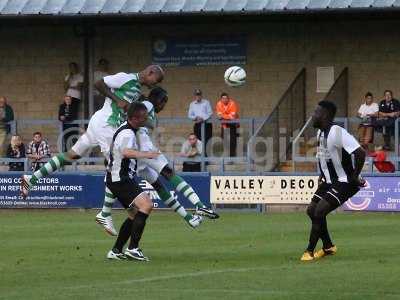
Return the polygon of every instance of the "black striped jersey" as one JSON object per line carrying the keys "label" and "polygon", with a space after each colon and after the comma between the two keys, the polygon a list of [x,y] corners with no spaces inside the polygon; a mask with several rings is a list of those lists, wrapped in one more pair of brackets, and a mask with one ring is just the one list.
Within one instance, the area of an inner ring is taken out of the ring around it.
{"label": "black striped jersey", "polygon": [[107,168],[107,180],[114,182],[123,181],[128,179],[132,179],[136,171],[136,167],[137,163],[135,159],[124,158],[123,153],[124,149],[138,150],[138,147],[136,139],[136,132],[137,130],[132,127],[125,121],[117,130],[114,135],[112,143],[110,147],[109,160]]}
{"label": "black striped jersey", "polygon": [[318,130],[317,137],[318,148],[317,149],[317,156],[319,167],[321,174],[324,178],[326,183],[345,182],[349,182],[350,177],[353,173],[354,169],[351,154],[360,147],[360,145],[355,138],[351,135],[343,128],[337,125],[333,125],[325,131]]}

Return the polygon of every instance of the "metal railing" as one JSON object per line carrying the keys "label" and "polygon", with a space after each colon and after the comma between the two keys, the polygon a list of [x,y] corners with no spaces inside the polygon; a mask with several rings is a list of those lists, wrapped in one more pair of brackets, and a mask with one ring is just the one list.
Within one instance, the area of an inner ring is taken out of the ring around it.
{"label": "metal railing", "polygon": [[295,135],[295,132],[301,128],[305,121],[306,81],[306,71],[303,67],[282,96],[273,110],[266,119],[256,131],[249,141],[247,153],[249,161],[252,165],[252,170],[271,171],[275,171],[279,166],[281,161],[286,159],[291,149],[290,148],[291,141],[290,137]]}
{"label": "metal railing", "polygon": [[[297,163],[315,163],[315,167],[317,168],[317,160],[315,154],[317,145],[316,144],[316,131],[311,125],[311,117],[310,117],[300,131],[293,141],[292,148],[292,171],[296,173]],[[387,160],[395,163],[396,170],[399,170],[400,157],[399,140],[399,134],[400,118],[395,119],[394,142],[394,150],[392,154],[388,156]],[[357,128],[361,120],[360,118],[356,117],[352,117],[348,118],[335,118],[335,123],[343,126],[347,130],[351,133],[354,133],[354,128]],[[373,164],[374,158],[368,157],[366,161],[370,166],[371,173],[374,172]],[[299,154],[299,149],[301,148],[300,143],[304,144],[303,145],[303,149],[304,155]],[[357,126],[353,126],[355,123]]]}
{"label": "metal railing", "polygon": [[[210,157],[206,157],[205,152],[207,145],[203,144],[203,151],[200,159],[202,171],[207,171],[208,165],[213,164],[220,166],[218,171],[225,170],[225,164],[247,164],[248,157],[246,153],[248,140],[253,136],[256,126],[265,121],[265,118],[241,118],[236,120],[224,120],[212,119],[206,122],[216,125],[229,124],[240,124],[241,131],[239,132],[242,142],[238,144],[238,155],[235,157],[224,157],[225,151],[218,151],[218,149],[223,150],[225,143],[219,136],[219,128],[214,131],[213,138],[209,141],[213,143],[209,147],[217,149],[216,154]],[[25,131],[26,132],[25,128],[29,128],[31,132],[35,126],[54,126],[57,137],[57,152],[63,152],[63,123],[55,119],[51,120],[17,120],[9,123],[12,129],[10,133],[14,134]],[[159,128],[163,126],[171,126],[175,127],[169,132],[175,132],[177,129],[182,128],[184,124],[189,125],[186,132],[181,137],[177,137],[180,142],[184,141],[189,133],[193,131],[193,121],[187,118],[181,117],[170,118],[161,116],[158,120]],[[73,170],[77,170],[79,165],[86,163],[99,163],[103,164],[104,158],[85,157],[78,161],[71,162]],[[180,157],[175,157],[174,153],[178,153],[180,149],[175,149],[173,143],[166,155],[174,165],[185,159]],[[154,141],[164,153],[162,148],[169,145],[167,144],[172,140],[163,138],[163,131],[152,136],[156,138]],[[80,125],[82,128],[89,123],[89,120],[76,120],[66,124]],[[205,135],[205,123],[203,122],[201,128],[201,135],[200,139],[204,141]],[[29,170],[29,162],[24,160],[15,160],[15,162],[25,162],[25,170]],[[0,159],[0,163],[6,164],[10,162],[8,159]],[[187,160],[194,160],[185,158]]]}

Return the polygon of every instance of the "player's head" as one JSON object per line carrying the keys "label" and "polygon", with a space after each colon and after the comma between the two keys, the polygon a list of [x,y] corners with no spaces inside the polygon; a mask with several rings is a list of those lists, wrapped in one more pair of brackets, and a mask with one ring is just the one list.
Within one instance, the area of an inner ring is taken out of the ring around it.
{"label": "player's head", "polygon": [[153,104],[155,112],[157,113],[161,112],[164,108],[168,101],[168,94],[166,90],[160,87],[154,87],[150,92],[148,96],[148,100]]}
{"label": "player's head", "polygon": [[327,101],[324,100],[319,102],[317,107],[314,112],[313,117],[313,127],[316,128],[323,129],[323,127],[329,124],[334,120],[336,113],[337,109],[335,104],[333,102]]}
{"label": "player's head", "polygon": [[145,122],[147,118],[147,110],[146,106],[142,103],[138,102],[133,102],[135,103],[130,104],[128,108],[127,115],[129,124],[134,128],[138,128],[142,126]]}
{"label": "player's head", "polygon": [[164,70],[158,65],[150,65],[147,67],[142,71],[141,71],[139,75],[140,79],[139,79],[141,83],[149,88],[151,88],[156,85],[156,84],[161,83],[164,78]]}

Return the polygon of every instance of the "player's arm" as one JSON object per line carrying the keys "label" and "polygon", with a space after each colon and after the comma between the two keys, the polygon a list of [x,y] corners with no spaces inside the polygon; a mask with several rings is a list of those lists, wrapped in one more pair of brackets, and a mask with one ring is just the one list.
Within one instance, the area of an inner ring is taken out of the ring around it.
{"label": "player's arm", "polygon": [[124,150],[123,148],[122,155],[125,157],[123,158],[136,159],[151,159],[155,158],[160,155],[160,152],[148,152],[135,150],[127,148],[125,148]]}
{"label": "player's arm", "polygon": [[348,153],[354,155],[354,173],[351,175],[350,182],[359,186],[364,186],[360,179],[360,174],[363,168],[365,162],[366,154],[364,149],[360,145],[357,140],[344,129],[339,127],[336,128],[337,132],[337,146],[343,148]]}
{"label": "player's arm", "polygon": [[352,180],[355,180],[355,183],[360,183],[359,176],[363,168],[365,161],[366,155],[365,151],[362,147],[358,147],[353,153],[354,157],[354,173],[352,177]]}
{"label": "player's arm", "polygon": [[117,104],[119,108],[124,108],[126,107],[128,103],[126,101],[122,100],[116,96],[106,84],[103,79],[99,79],[95,84],[96,89],[104,96],[109,98]]}

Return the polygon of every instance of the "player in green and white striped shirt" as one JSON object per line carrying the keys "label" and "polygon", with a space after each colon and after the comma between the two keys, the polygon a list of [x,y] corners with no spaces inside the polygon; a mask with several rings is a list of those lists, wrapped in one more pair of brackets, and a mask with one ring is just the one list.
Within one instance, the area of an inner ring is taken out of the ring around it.
{"label": "player in green and white striped shirt", "polygon": [[[137,172],[138,176],[144,179],[151,184],[165,204],[179,214],[191,227],[195,228],[199,226],[202,221],[201,215],[214,219],[220,217],[212,209],[208,208],[202,203],[197,194],[189,184],[181,177],[177,175],[168,165],[168,161],[164,155],[162,154],[153,159],[139,159],[137,163]],[[149,152],[159,151],[154,145],[150,137],[150,131],[156,127],[156,113],[159,113],[164,107],[168,100],[168,96],[166,91],[160,87],[156,87],[150,92],[147,101],[142,102],[146,105],[148,112],[148,119],[146,123],[146,127],[141,127],[136,134],[140,151]],[[161,174],[173,187],[177,192],[181,192],[185,197],[196,206],[196,215],[189,214],[185,209],[162,184],[159,178]],[[103,225],[106,232],[112,235],[115,230],[110,230],[109,223],[103,221],[103,218],[110,217],[113,204],[116,200],[110,191],[106,191],[105,198],[102,211],[96,217],[96,222]]]}
{"label": "player in green and white striped shirt", "polygon": [[28,194],[31,187],[37,184],[40,178],[45,177],[64,166],[67,161],[77,160],[90,152],[93,147],[100,146],[102,154],[107,158],[114,133],[117,129],[125,120],[125,114],[129,104],[139,100],[141,95],[141,87],[144,86],[151,88],[162,81],[164,77],[164,71],[159,65],[150,65],[142,71],[138,73],[120,73],[104,77],[104,78],[96,83],[96,87],[100,92],[106,96],[105,102],[103,108],[96,112],[90,119],[87,130],[78,140],[68,152],[59,154],[53,157],[41,168],[32,175],[23,175],[21,182],[21,195],[25,198]]}

